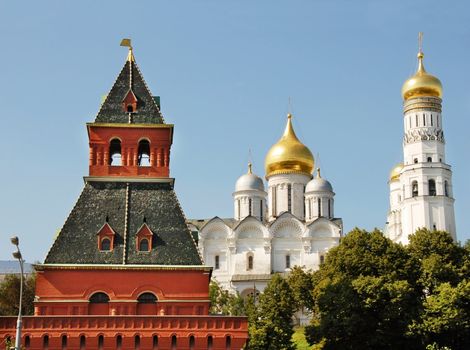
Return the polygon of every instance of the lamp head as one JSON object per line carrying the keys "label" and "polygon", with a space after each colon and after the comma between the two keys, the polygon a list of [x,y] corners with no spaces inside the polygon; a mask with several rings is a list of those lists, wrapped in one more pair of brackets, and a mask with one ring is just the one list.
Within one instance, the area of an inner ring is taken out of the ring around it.
{"label": "lamp head", "polygon": [[19,245],[19,238],[16,236],[14,236],[10,238],[11,243],[17,246]]}
{"label": "lamp head", "polygon": [[14,254],[12,254],[15,259],[21,260],[22,258],[22,256],[20,252],[18,251],[14,252],[12,253]]}

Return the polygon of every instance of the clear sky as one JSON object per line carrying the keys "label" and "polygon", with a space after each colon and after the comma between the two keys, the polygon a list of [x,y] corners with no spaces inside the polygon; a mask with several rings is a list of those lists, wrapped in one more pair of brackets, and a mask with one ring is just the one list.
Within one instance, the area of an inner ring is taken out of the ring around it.
{"label": "clear sky", "polygon": [[452,165],[458,238],[463,241],[470,238],[470,138],[468,134],[470,127],[470,6],[468,1],[272,1],[92,1],[0,1],[1,67],[0,81],[1,125],[0,150],[0,260],[10,258],[12,249],[7,238],[13,234],[20,236],[24,256],[29,261],[42,261],[57,232],[71,210],[83,187],[82,177],[88,173],[88,142],[85,123],[94,120],[103,94],[108,92],[125,61],[126,49],[118,46],[122,37],[132,37],[136,59],[153,94],[161,96],[162,110],[167,122],[176,124],[170,175],[176,178],[176,190],[188,218],[232,217],[232,193],[236,179],[245,172],[251,148],[256,174],[264,175],[264,157],[271,145],[277,141],[283,131],[290,96],[296,133],[317,158],[324,177],[330,180],[336,193],[335,214],[343,218],[346,232],[356,226],[368,229],[384,227],[388,206],[388,174],[393,165],[402,160],[402,103],[400,93],[402,83],[416,70],[417,32],[424,31],[425,68],[442,80],[444,88],[443,115],[448,163]]}

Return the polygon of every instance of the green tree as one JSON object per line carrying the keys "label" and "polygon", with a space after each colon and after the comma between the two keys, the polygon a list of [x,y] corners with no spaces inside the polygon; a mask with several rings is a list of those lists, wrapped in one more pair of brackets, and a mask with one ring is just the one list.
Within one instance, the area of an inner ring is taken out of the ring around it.
{"label": "green tree", "polygon": [[296,303],[291,290],[287,281],[278,274],[274,274],[264,291],[259,298],[259,304],[256,306],[252,316],[249,316],[249,335],[250,337],[249,348],[255,350],[295,349],[292,339],[293,330],[292,321],[293,314],[296,310]]}
{"label": "green tree", "polygon": [[292,291],[293,296],[296,304],[297,309],[301,309],[306,308],[313,311],[314,303],[312,292],[313,288],[312,275],[313,273],[310,271],[306,271],[298,266],[294,266],[291,270],[287,278],[287,281]]}
{"label": "green tree", "polygon": [[216,280],[211,280],[209,287],[209,294],[211,302],[210,313],[213,314],[230,315],[234,316],[245,315],[245,303],[242,297],[237,293],[232,293],[224,289],[220,285]]}
{"label": "green tree", "polygon": [[[20,281],[20,275],[12,274],[6,276],[4,280],[0,284],[0,315],[17,315],[19,307]],[[34,311],[35,281],[36,283],[35,273],[25,278],[23,287],[22,314],[25,315],[32,315]]]}
{"label": "green tree", "polygon": [[452,238],[447,232],[441,231],[432,231],[425,229],[420,229],[414,234],[410,236],[410,243],[406,248],[414,259],[420,266],[420,275],[418,280],[425,295],[431,295],[438,286],[442,283],[449,283],[454,287],[463,279],[470,277],[468,269],[468,261],[469,251],[455,243]]}
{"label": "green tree", "polygon": [[315,302],[314,316],[311,324],[306,329],[307,340],[312,344],[322,344],[321,349],[394,349],[399,348],[414,349],[419,347],[413,334],[407,333],[408,327],[419,313],[420,307],[420,291],[416,283],[419,273],[416,263],[407,251],[401,245],[393,243],[377,230],[370,233],[363,230],[355,229],[342,239],[339,246],[331,249],[325,262],[313,277],[313,295]]}
{"label": "green tree", "polygon": [[410,237],[410,243],[407,248],[419,265],[420,269],[420,275],[418,282],[421,286],[422,311],[409,328],[409,333],[419,336],[424,344],[437,349],[449,347],[454,350],[470,349],[470,248],[468,244],[462,247],[456,244],[448,233],[440,231],[431,231],[422,228]]}

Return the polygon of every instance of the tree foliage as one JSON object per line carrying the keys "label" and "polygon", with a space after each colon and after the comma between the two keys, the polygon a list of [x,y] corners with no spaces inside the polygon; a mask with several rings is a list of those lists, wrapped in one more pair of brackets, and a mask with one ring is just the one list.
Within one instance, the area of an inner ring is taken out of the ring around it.
{"label": "tree foliage", "polygon": [[[17,315],[19,307],[20,281],[20,276],[16,274],[11,274],[6,276],[4,280],[0,284],[0,315],[6,316]],[[25,277],[23,288],[22,313],[24,315],[33,315],[34,309],[35,283],[36,279],[34,274]]]}
{"label": "tree foliage", "polygon": [[293,313],[297,310],[295,299],[287,281],[278,274],[274,274],[264,291],[260,296],[258,305],[252,306],[252,310],[249,314],[249,333],[250,337],[249,348],[255,350],[262,350],[269,349],[271,350],[284,349],[288,350],[295,349],[292,339],[293,332],[292,319]]}
{"label": "tree foliage", "polygon": [[470,348],[470,245],[458,246],[446,232],[421,229],[411,236],[409,246],[404,246],[392,242],[379,231],[368,232],[354,228],[342,241],[338,247],[331,249],[324,264],[313,275],[313,289],[314,315],[310,326],[306,327],[306,338],[319,349],[394,349],[398,348],[415,349],[447,349],[457,350]]}
{"label": "tree foliage", "polygon": [[209,312],[212,314],[229,315],[235,316],[246,315],[245,307],[245,303],[242,297],[237,293],[233,293],[228,291],[221,287],[219,283],[215,280],[211,280],[209,287],[209,293],[211,304]]}
{"label": "tree foliage", "polygon": [[310,326],[306,327],[306,336],[310,343],[323,343],[322,349],[395,349],[401,347],[409,349],[416,348],[416,340],[410,335],[405,336],[408,325],[419,312],[419,291],[414,282],[419,274],[415,263],[403,247],[390,241],[378,231],[368,232],[356,228],[345,237],[339,246],[330,250],[325,263],[321,267],[313,276],[313,294],[315,302],[315,315]]}
{"label": "tree foliage", "polygon": [[314,274],[310,271],[306,271],[298,266],[294,266],[291,270],[287,278],[288,283],[293,295],[297,309],[301,309],[306,308],[313,311],[314,303],[312,292],[313,288],[312,275]]}
{"label": "tree foliage", "polygon": [[424,344],[431,344],[437,349],[449,348],[455,350],[470,348],[470,247],[466,245],[462,247],[454,243],[452,239],[446,232],[436,231],[430,231],[423,229],[417,231],[415,235],[410,237],[410,243],[407,248],[414,257],[419,261],[420,269],[420,276],[417,282],[421,287],[422,293],[422,307],[420,315],[411,323],[409,332],[415,334],[421,338]]}

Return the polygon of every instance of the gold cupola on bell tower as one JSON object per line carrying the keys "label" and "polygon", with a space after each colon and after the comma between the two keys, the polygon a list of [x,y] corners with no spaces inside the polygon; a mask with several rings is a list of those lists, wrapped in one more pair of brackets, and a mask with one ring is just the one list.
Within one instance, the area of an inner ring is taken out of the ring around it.
{"label": "gold cupola on bell tower", "polygon": [[405,101],[415,97],[419,97],[430,96],[435,97],[442,98],[442,94],[443,90],[440,80],[436,77],[426,72],[423,62],[424,55],[422,51],[422,34],[420,31],[419,36],[419,51],[417,56],[418,60],[418,68],[415,74],[405,81],[402,88],[402,96]]}
{"label": "gold cupola on bell tower", "polygon": [[314,159],[310,150],[297,138],[292,125],[292,115],[289,113],[287,117],[287,124],[284,132],[279,141],[270,148],[265,159],[265,165],[266,179],[273,175],[295,173],[303,174],[311,176],[314,166]]}

